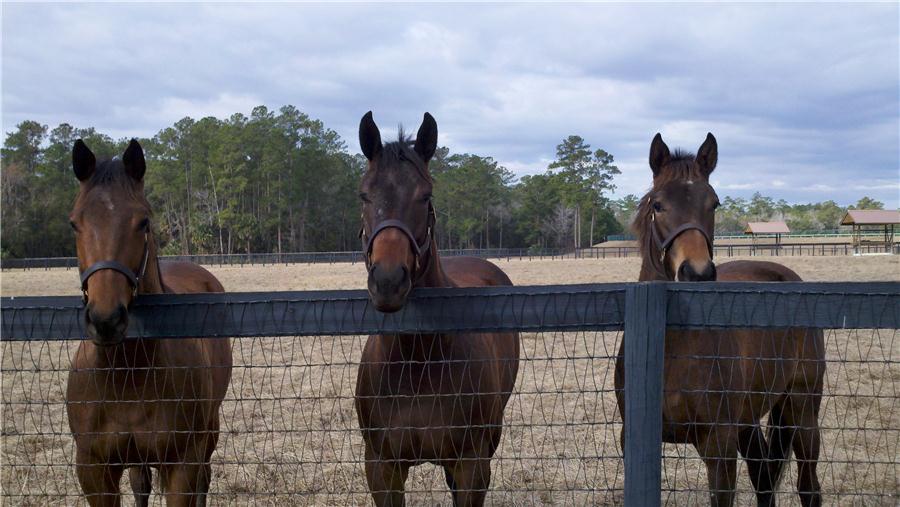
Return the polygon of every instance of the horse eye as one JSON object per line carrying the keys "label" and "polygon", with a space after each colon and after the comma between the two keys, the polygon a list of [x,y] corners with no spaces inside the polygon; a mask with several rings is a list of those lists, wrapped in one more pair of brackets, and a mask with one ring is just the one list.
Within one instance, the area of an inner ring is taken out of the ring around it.
{"label": "horse eye", "polygon": [[142,219],[138,226],[138,230],[145,231],[149,230],[149,218]]}
{"label": "horse eye", "polygon": [[78,229],[77,225],[74,223],[75,222],[70,220],[69,223],[70,227],[76,232],[78,231]]}
{"label": "horse eye", "polygon": [[423,202],[427,202],[431,200],[433,196],[431,195],[433,194],[426,194],[422,199]]}
{"label": "horse eye", "polygon": [[718,200],[713,204],[713,208],[714,210],[719,208],[720,207],[720,203]]}
{"label": "horse eye", "polygon": [[653,202],[652,205],[653,210],[656,212],[661,212],[663,208],[662,209],[662,205],[658,202]]}
{"label": "horse eye", "polygon": [[365,193],[361,193],[360,192],[359,197],[363,202],[368,203],[370,202],[367,194]]}

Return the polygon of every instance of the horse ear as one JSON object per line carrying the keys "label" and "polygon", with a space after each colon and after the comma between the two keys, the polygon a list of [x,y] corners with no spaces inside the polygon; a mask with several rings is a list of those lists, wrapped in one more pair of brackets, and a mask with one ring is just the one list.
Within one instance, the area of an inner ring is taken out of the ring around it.
{"label": "horse ear", "polygon": [[436,121],[427,111],[424,115],[422,124],[418,131],[414,147],[414,149],[426,163],[431,159],[435,152],[437,147],[437,140],[438,134]]}
{"label": "horse ear", "polygon": [[373,119],[372,111],[368,111],[361,119],[359,129],[359,142],[363,153],[369,161],[373,161],[380,155],[383,148],[379,130]]}
{"label": "horse ear", "polygon": [[714,136],[710,133],[708,133],[706,139],[699,149],[696,158],[696,160],[703,174],[707,177],[713,172],[717,164],[717,142]]}
{"label": "horse ear", "polygon": [[131,139],[122,158],[126,171],[132,178],[138,182],[142,181],[144,174],[146,170],[146,166],[143,149],[136,139]]}
{"label": "horse ear", "polygon": [[81,138],[75,141],[72,152],[73,170],[78,180],[82,182],[87,181],[92,175],[96,167],[96,159],[94,155]]}
{"label": "horse ear", "polygon": [[661,134],[657,133],[653,139],[651,145],[649,159],[649,163],[655,177],[659,174],[660,170],[669,162],[671,155],[668,147],[662,139]]}

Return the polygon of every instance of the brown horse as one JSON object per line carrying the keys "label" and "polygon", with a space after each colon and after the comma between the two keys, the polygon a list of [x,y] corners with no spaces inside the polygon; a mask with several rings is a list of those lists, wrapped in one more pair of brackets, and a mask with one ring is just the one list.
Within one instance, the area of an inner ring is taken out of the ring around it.
{"label": "brown horse", "polygon": [[151,228],[151,210],[142,190],[146,164],[141,146],[133,139],[121,158],[98,163],[87,146],[79,139],[73,147],[73,168],[81,186],[70,219],[75,234],[85,307],[84,316],[88,340],[81,342],[75,354],[67,385],[67,414],[76,445],[76,474],[90,505],[120,505],[119,481],[127,467],[137,504],[147,506],[151,489],[151,468],[157,468],[167,505],[203,505],[210,481],[210,457],[217,444],[219,427],[219,406],[226,393],[231,371],[231,351],[229,339],[126,339],[129,306],[138,294],[223,292],[222,284],[206,270],[190,263],[158,263],[156,243]]}
{"label": "brown horse", "polygon": [[[356,385],[356,409],[365,444],[365,470],[370,491],[377,506],[403,506],[405,483],[410,466],[428,462],[442,466],[455,505],[482,505],[490,484],[491,458],[499,445],[505,408],[515,384],[518,369],[519,343],[518,333],[372,335],[364,347]],[[481,259],[459,257],[441,262],[434,237],[435,213],[431,203],[432,181],[427,165],[437,147],[437,124],[427,112],[413,147],[401,132],[399,141],[383,145],[370,111],[361,120],[359,136],[363,153],[370,162],[361,183],[362,227],[371,303],[380,311],[393,313],[404,306],[412,287],[465,287],[513,284],[497,266]]]}
{"label": "brown horse", "polygon": [[[663,442],[693,444],[707,466],[711,505],[732,505],[735,496],[737,454],[745,459],[759,505],[775,505],[774,492],[792,448],[798,463],[798,491],[803,505],[820,505],[821,499],[816,470],[820,444],[818,417],[824,378],[824,340],[821,330],[791,328],[779,330],[671,330],[666,332],[664,361]],[[650,165],[653,172],[653,187],[641,201],[634,224],[643,256],[640,280],[718,281],[801,281],[796,273],[776,263],[740,261],[714,266],[712,258],[712,243],[717,195],[707,180],[717,163],[717,142],[710,133],[696,156],[678,151],[672,155],[658,133],[651,144]],[[623,384],[624,380],[624,344],[620,347],[615,377],[619,409],[624,418]],[[769,414],[767,436],[761,430],[760,419]]]}

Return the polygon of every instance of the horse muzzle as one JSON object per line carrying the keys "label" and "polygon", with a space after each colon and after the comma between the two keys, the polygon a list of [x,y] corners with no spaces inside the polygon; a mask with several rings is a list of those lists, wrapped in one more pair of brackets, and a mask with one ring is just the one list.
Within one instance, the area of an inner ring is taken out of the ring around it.
{"label": "horse muzzle", "polygon": [[85,309],[84,313],[86,332],[94,344],[100,346],[113,346],[121,344],[125,339],[128,326],[128,315],[127,308],[123,305],[118,305],[115,309],[110,312],[100,312],[94,309],[92,305],[88,305]]}
{"label": "horse muzzle", "polygon": [[677,276],[677,281],[715,281],[717,276],[715,264],[712,261],[708,261],[703,267],[698,270],[691,261],[685,260],[687,261],[682,262],[678,269]]}
{"label": "horse muzzle", "polygon": [[392,313],[398,311],[405,305],[412,286],[409,270],[405,265],[399,265],[392,267],[385,266],[378,263],[373,263],[369,271],[368,278],[368,291],[372,302],[378,311],[386,313]]}

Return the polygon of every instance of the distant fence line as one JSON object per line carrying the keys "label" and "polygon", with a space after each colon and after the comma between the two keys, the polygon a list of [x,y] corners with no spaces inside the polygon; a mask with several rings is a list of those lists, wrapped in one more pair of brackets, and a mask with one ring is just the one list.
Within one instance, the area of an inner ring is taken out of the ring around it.
{"label": "distant fence line", "polygon": [[[354,263],[363,261],[360,251],[337,252],[256,253],[246,254],[209,254],[160,256],[163,261],[186,261],[209,266],[339,263]],[[882,244],[871,244],[855,247],[849,244],[817,243],[780,244],[714,245],[714,255],[719,257],[772,256],[834,256],[860,254],[900,253],[900,243],[888,248]],[[564,258],[575,259],[597,259],[639,257],[641,252],[637,246],[618,246],[614,247],[593,247],[578,249],[524,248],[468,249],[446,249],[439,251],[443,257],[468,256],[503,260],[520,259],[535,260]],[[3,259],[0,263],[1,269],[29,269],[74,268],[78,266],[76,257],[49,257],[41,258]]]}
{"label": "distant fence line", "polygon": [[[793,238],[848,238],[853,236],[852,230],[831,229],[829,230],[815,230],[795,231],[785,234],[780,234],[781,238],[789,240]],[[740,231],[718,232],[714,235],[720,239],[748,239],[752,236]],[[608,241],[622,241],[635,240],[636,236],[633,234],[618,234],[606,236]],[[863,236],[879,237],[884,235],[877,231],[864,231]],[[776,234],[757,234],[753,236],[760,238],[774,238]]]}

